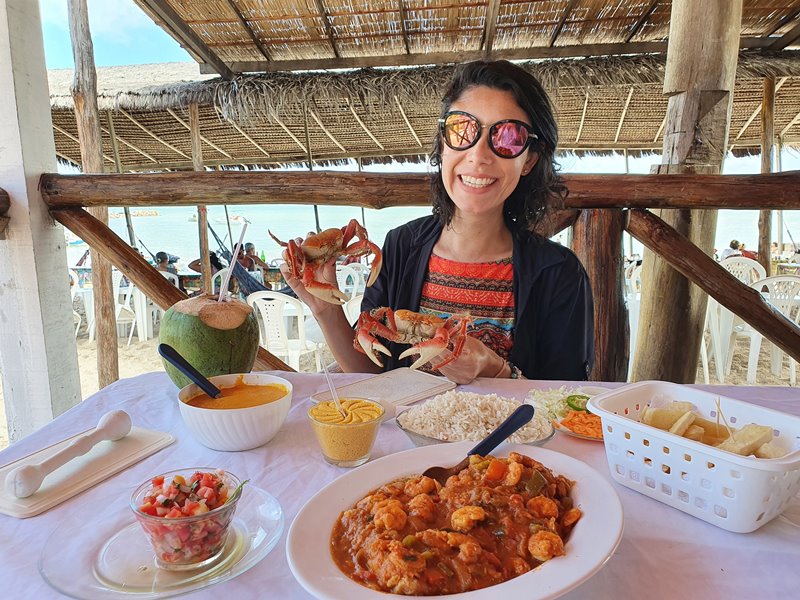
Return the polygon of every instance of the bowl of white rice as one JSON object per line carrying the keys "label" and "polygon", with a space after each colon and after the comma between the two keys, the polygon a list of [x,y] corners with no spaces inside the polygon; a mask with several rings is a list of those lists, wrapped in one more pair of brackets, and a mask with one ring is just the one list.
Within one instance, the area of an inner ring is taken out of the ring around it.
{"label": "bowl of white rice", "polygon": [[[471,440],[477,442],[482,440],[507,418],[521,404],[514,399],[502,397],[495,394],[480,394],[469,392],[451,390],[397,414],[396,422],[416,446]],[[534,445],[541,445],[553,437],[555,430],[543,411],[536,413],[531,421],[508,438],[508,442]]]}

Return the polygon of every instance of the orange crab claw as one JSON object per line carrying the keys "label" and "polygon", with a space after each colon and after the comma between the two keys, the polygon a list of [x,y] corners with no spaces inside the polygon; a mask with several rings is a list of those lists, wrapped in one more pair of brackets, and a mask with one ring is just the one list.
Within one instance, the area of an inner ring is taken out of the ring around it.
{"label": "orange crab claw", "polygon": [[328,283],[318,281],[314,279],[314,272],[312,268],[306,268],[303,272],[303,284],[308,292],[318,298],[331,304],[342,305],[350,298],[340,290],[335,286]]}
{"label": "orange crab claw", "polygon": [[[449,336],[444,328],[439,328],[434,338],[422,342],[407,349],[399,355],[400,360],[418,353],[419,357],[409,368],[415,370],[432,360],[447,348]],[[452,358],[444,363],[450,362]]]}
{"label": "orange crab claw", "polygon": [[365,354],[376,364],[381,367],[385,366],[379,357],[378,352],[380,352],[388,356],[391,356],[389,350],[384,346],[373,336],[365,329],[360,329],[356,337],[354,347]]}

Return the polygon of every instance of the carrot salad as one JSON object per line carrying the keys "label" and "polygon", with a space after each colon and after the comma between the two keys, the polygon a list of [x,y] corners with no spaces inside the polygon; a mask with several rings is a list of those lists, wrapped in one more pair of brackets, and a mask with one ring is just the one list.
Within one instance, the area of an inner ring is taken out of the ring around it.
{"label": "carrot salad", "polygon": [[601,439],[603,438],[601,420],[599,416],[583,411],[570,410],[564,418],[560,421],[560,425],[565,427],[576,433],[587,436]]}

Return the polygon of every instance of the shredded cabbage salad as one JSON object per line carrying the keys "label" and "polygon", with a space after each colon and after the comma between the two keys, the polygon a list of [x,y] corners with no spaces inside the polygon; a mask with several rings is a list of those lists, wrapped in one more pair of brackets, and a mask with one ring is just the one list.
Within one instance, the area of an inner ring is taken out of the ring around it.
{"label": "shredded cabbage salad", "polygon": [[568,388],[562,386],[559,388],[553,388],[544,390],[536,389],[531,389],[528,393],[525,402],[532,405],[537,408],[545,411],[550,419],[560,420],[566,416],[568,411],[572,410],[566,401],[566,398],[571,395],[580,393],[579,388]]}

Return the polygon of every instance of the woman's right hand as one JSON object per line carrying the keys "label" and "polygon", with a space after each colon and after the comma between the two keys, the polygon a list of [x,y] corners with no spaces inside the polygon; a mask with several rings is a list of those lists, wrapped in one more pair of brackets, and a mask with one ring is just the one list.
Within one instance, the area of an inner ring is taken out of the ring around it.
{"label": "woman's right hand", "polygon": [[[308,305],[315,317],[323,315],[330,310],[341,309],[339,305],[327,302],[310,293],[304,284],[301,277],[293,277],[288,266],[288,254],[285,249],[282,254],[284,261],[279,268],[285,280],[301,301]],[[314,279],[333,284],[338,290],[335,265],[336,263],[335,257],[324,264],[316,268],[314,272]],[[295,240],[299,245],[302,241],[301,237]]]}

